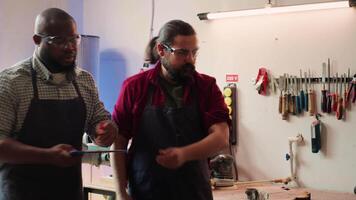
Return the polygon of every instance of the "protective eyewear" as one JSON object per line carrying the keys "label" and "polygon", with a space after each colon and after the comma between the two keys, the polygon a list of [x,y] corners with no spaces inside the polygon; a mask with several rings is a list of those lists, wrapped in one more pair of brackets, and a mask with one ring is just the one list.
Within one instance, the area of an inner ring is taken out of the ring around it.
{"label": "protective eyewear", "polygon": [[39,34],[35,34],[38,36],[45,40],[46,40],[47,44],[55,46],[61,48],[65,48],[69,47],[66,45],[70,44],[75,45],[79,45],[81,40],[81,36],[79,35],[75,35],[70,37],[56,36],[50,36]]}
{"label": "protective eyewear", "polygon": [[172,47],[166,44],[161,43],[163,44],[161,45],[173,54],[179,57],[184,57],[184,58],[190,55],[191,52],[193,58],[196,58],[199,49],[198,48],[191,50],[186,49],[182,48],[178,49]]}

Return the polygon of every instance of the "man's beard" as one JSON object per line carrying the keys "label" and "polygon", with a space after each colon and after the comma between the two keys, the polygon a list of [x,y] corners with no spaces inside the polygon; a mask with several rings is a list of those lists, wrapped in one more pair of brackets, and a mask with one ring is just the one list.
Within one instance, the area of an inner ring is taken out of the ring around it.
{"label": "man's beard", "polygon": [[169,77],[171,80],[177,83],[184,83],[193,78],[193,74],[195,71],[195,67],[193,64],[189,63],[182,65],[180,69],[174,69],[170,63],[166,59],[162,59],[162,63],[163,67],[167,70]]}

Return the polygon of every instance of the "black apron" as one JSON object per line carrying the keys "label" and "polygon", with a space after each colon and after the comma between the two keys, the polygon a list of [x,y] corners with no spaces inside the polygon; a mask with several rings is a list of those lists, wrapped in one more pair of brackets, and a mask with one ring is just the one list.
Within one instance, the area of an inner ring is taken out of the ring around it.
{"label": "black apron", "polygon": [[[36,73],[31,66],[32,82],[35,97],[32,100],[22,127],[17,140],[25,144],[43,148],[49,148],[58,144],[69,144],[73,146],[77,149],[81,149],[82,145],[82,138],[86,116],[86,111],[85,104],[75,80],[72,82],[79,97],[73,99],[65,100],[51,100],[39,99],[36,78]],[[82,200],[82,187],[81,164],[69,167],[58,167],[51,165],[19,164],[12,164],[4,163],[0,169],[0,200]]]}
{"label": "black apron", "polygon": [[129,190],[134,200],[213,200],[209,177],[207,160],[200,160],[187,162],[179,168],[175,170],[168,169],[161,166],[155,161],[159,149],[164,149],[170,147],[186,146],[200,140],[205,136],[203,131],[196,95],[193,95],[194,99],[193,104],[188,106],[183,106],[182,108],[160,107],[152,105],[152,98],[153,88],[149,86],[148,99],[141,118],[139,131],[132,142],[128,164]]}

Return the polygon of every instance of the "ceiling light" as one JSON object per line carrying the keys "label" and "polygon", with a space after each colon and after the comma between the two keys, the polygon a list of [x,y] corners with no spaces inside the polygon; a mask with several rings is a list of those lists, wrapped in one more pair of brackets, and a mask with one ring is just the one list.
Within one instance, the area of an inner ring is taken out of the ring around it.
{"label": "ceiling light", "polygon": [[237,17],[252,16],[260,15],[275,14],[288,13],[295,12],[308,11],[328,9],[339,8],[344,8],[354,6],[356,5],[356,0],[351,0],[347,1],[342,1],[322,3],[307,4],[290,6],[273,7],[269,2],[265,8],[245,10],[230,11],[220,12],[215,12],[199,13],[198,16],[200,20],[206,20]]}

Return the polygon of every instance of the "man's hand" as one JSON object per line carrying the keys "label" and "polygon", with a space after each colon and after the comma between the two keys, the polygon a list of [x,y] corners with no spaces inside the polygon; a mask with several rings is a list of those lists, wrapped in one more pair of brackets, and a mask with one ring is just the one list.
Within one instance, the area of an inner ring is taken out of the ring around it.
{"label": "man's hand", "polygon": [[182,148],[168,148],[159,151],[159,155],[156,156],[156,160],[158,164],[162,165],[164,167],[171,169],[175,169],[183,165],[186,161],[186,160],[184,152]]}
{"label": "man's hand", "polygon": [[97,145],[106,147],[111,145],[114,141],[118,133],[117,132],[117,127],[110,121],[102,121],[98,123],[96,127],[95,139],[94,140]]}
{"label": "man's hand", "polygon": [[82,163],[81,162],[81,156],[76,156],[74,157],[70,155],[70,152],[76,149],[70,145],[66,144],[58,144],[48,149],[48,158],[49,164],[50,164],[61,167],[67,167]]}

